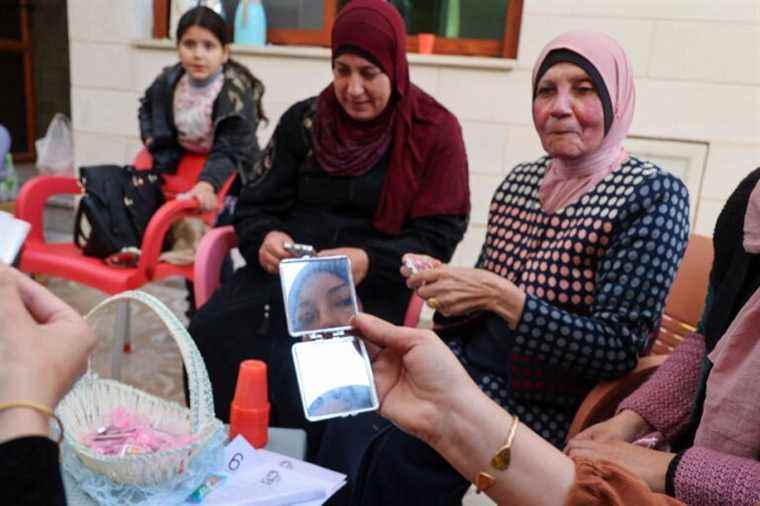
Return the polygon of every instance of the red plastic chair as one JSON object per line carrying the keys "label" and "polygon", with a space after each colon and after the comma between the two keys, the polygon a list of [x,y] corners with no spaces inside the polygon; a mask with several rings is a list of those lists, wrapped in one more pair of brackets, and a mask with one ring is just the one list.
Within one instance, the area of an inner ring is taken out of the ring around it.
{"label": "red plastic chair", "polygon": [[[138,265],[132,268],[116,268],[106,265],[101,259],[84,256],[81,250],[73,243],[49,243],[44,240],[43,211],[47,199],[56,194],[81,194],[81,189],[76,178],[57,176],[38,176],[26,183],[22,188],[17,201],[16,214],[18,218],[31,223],[31,230],[21,253],[19,265],[22,271],[32,274],[43,274],[72,280],[98,289],[109,294],[137,288],[149,282],[172,276],[179,276],[193,280],[193,266],[176,266],[158,260],[165,236],[173,222],[185,216],[199,216],[199,205],[194,199],[184,200],[175,199],[176,195],[189,190],[194,185],[206,159],[202,155],[188,154],[182,158],[176,174],[166,176],[163,191],[167,201],[150,220],[141,247],[141,256]],[[144,150],[139,153],[134,162],[135,167],[145,169],[151,166],[152,160],[148,152]],[[220,206],[232,183],[232,176],[218,194]],[[212,221],[215,213],[207,213],[201,216],[207,221]]]}
{"label": "red plastic chair", "polygon": [[[167,201],[152,217],[147,227],[141,246],[141,254],[138,266],[131,268],[117,268],[106,265],[102,259],[84,256],[82,252],[74,243],[46,242],[44,236],[43,210],[47,200],[55,194],[80,194],[81,190],[77,178],[58,176],[38,176],[29,181],[22,187],[17,201],[16,216],[30,223],[31,229],[20,255],[19,268],[28,274],[42,274],[75,281],[111,294],[138,288],[147,283],[172,276],[179,276],[193,280],[193,265],[178,266],[158,261],[165,236],[174,222],[186,216],[200,216],[209,224],[216,217],[214,212],[201,214],[198,202],[194,199],[179,200],[175,198],[178,194],[190,190],[196,182],[206,160],[205,156],[194,154],[185,154],[181,160],[176,174],[164,176],[165,181],[162,190]],[[116,330],[123,340],[125,351],[129,351],[129,305],[125,304]],[[152,159],[148,151],[144,149],[137,156],[133,163],[136,168],[145,170],[152,166]],[[220,207],[234,180],[233,174],[218,193]]]}
{"label": "red plastic chair", "polygon": [[[214,229],[205,234],[200,243],[196,255],[194,279],[194,292],[196,307],[200,308],[210,297],[220,284],[220,273],[222,264],[229,251],[237,246],[238,242],[232,225]],[[404,326],[411,327],[416,327],[419,322],[420,315],[424,301],[414,293],[405,312]]]}

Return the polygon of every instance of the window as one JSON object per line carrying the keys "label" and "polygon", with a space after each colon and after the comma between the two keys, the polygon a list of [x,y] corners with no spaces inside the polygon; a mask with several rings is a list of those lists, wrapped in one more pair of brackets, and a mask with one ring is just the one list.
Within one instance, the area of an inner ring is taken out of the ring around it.
{"label": "window", "polygon": [[262,0],[267,18],[267,39],[270,44],[291,45],[306,45],[329,46],[331,29],[338,9],[338,0]]}
{"label": "window", "polygon": [[[407,51],[418,52],[418,34],[429,33],[436,35],[433,52],[437,54],[484,56],[516,58],[522,14],[523,0],[390,0],[406,21],[408,36]],[[262,0],[267,15],[268,41],[273,44],[329,46],[331,29],[337,12],[351,0]],[[161,38],[166,36],[168,21],[168,0],[154,0],[155,37]],[[222,0],[228,12],[234,12],[234,5],[240,0]]]}

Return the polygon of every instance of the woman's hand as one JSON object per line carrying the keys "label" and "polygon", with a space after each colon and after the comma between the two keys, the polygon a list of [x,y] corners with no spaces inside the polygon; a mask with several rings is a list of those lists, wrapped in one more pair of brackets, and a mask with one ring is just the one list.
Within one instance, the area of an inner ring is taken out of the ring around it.
{"label": "woman's hand", "polygon": [[460,316],[480,310],[493,312],[504,318],[513,329],[521,317],[525,300],[525,293],[510,281],[492,272],[481,269],[458,267],[447,265],[441,265],[436,268],[425,270],[417,274],[410,275],[407,279],[407,285],[411,288],[432,307],[446,316]]}
{"label": "woman's hand", "polygon": [[259,263],[264,270],[271,274],[276,274],[281,260],[289,258],[293,258],[293,255],[284,248],[284,244],[295,242],[288,234],[280,231],[271,231],[266,236],[259,250]]}
{"label": "woman's hand", "polygon": [[453,425],[447,418],[452,412],[451,406],[455,401],[479,399],[482,393],[446,345],[431,331],[396,326],[370,315],[358,314],[352,321],[353,328],[371,345],[378,351],[374,354],[373,367],[374,377],[380,401],[380,414],[391,420],[403,430],[419,438],[434,447]]}
{"label": "woman's hand", "polygon": [[606,460],[625,468],[637,475],[648,484],[654,492],[664,493],[667,470],[671,461],[675,456],[675,454],[650,449],[619,441],[604,443],[587,439],[579,439],[575,438],[568,443],[567,454],[574,458],[585,458],[595,460]]}
{"label": "woman's hand", "polygon": [[217,196],[212,185],[209,183],[204,181],[200,181],[188,192],[183,194],[178,198],[194,198],[199,202],[201,209],[205,212],[217,209]]}
{"label": "woman's hand", "polygon": [[349,257],[351,263],[352,275],[355,285],[358,285],[365,279],[368,272],[369,264],[369,259],[367,253],[363,250],[359,248],[346,247],[342,248],[337,248],[322,250],[316,255],[319,257],[344,255]]}
{"label": "woman's hand", "polygon": [[[637,413],[631,410],[624,410],[615,416],[605,421],[591,426],[577,434],[571,441],[590,440],[602,443],[618,441],[630,443],[646,435],[654,430],[652,426],[642,417]],[[568,452],[569,444],[565,451]]]}
{"label": "woman's hand", "polygon": [[[0,361],[0,402],[27,401],[38,403],[53,409],[77,377],[84,371],[86,360],[96,341],[95,334],[75,311],[43,287],[10,267],[0,266]],[[0,441],[24,434],[48,434],[47,420],[39,414],[26,408],[16,408],[0,412]]]}
{"label": "woman's hand", "polygon": [[[501,472],[490,468],[489,463],[495,452],[504,442],[513,418],[479,389],[447,346],[431,331],[395,326],[367,314],[358,314],[352,323],[358,334],[380,350],[371,364],[380,401],[380,414],[390,419],[401,429],[423,440],[442,455],[463,476],[473,478],[487,468],[496,481],[486,493],[499,504],[562,504],[574,480],[575,467],[568,458],[523,425],[518,426],[512,448],[510,468]],[[535,484],[537,479],[541,481],[541,487]]]}

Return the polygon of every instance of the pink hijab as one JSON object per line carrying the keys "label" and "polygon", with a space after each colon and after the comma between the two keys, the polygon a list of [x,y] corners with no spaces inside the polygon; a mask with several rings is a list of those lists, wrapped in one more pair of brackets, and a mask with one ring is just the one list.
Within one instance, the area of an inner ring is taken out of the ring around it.
{"label": "pink hijab", "polygon": [[611,125],[598,149],[577,159],[569,160],[556,158],[552,160],[539,190],[539,196],[543,210],[548,213],[552,213],[561,208],[576,201],[617,168],[627,159],[628,154],[621,145],[631,125],[635,104],[635,94],[632,67],[622,47],[613,39],[605,34],[590,32],[569,32],[559,36],[548,43],[537,60],[533,70],[532,85],[535,89],[537,74],[542,63],[550,52],[557,49],[568,49],[584,57],[595,67],[601,76],[608,90],[612,107],[613,117]]}
{"label": "pink hijab", "polygon": [[[707,382],[703,415],[695,437],[695,444],[738,456],[749,458],[760,458],[760,384],[757,379],[760,368],[760,289],[758,289],[744,306],[725,333],[718,342],[709,357],[713,364]],[[743,232],[743,247],[749,253],[760,254],[760,181],[750,195],[745,216]]]}
{"label": "pink hijab", "polygon": [[758,289],[741,310],[709,356],[713,366],[708,376],[703,413],[695,438],[695,446],[702,446],[737,456],[756,459],[760,457],[760,384],[757,379],[760,369],[760,289]]}

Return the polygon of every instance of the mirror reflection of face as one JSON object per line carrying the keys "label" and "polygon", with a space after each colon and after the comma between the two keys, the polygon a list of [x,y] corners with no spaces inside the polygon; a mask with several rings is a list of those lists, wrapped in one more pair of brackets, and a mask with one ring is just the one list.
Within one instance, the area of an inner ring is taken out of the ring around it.
{"label": "mirror reflection of face", "polygon": [[317,398],[309,405],[308,410],[309,415],[313,417],[352,412],[372,407],[372,400],[370,387],[367,385],[348,385],[336,388],[324,393]]}
{"label": "mirror reflection of face", "polygon": [[305,280],[297,297],[295,321],[297,331],[304,331],[347,326],[354,312],[351,287],[348,281],[328,272],[316,271]]}

